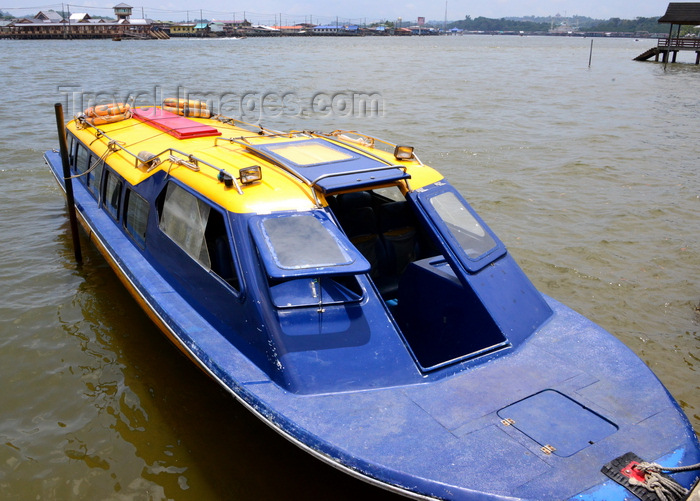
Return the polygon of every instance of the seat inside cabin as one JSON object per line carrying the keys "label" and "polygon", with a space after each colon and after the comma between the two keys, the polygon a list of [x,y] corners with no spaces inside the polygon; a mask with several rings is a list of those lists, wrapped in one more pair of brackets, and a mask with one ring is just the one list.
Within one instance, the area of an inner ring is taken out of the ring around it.
{"label": "seat inside cabin", "polygon": [[398,200],[389,198],[372,191],[357,191],[329,197],[329,205],[349,239],[371,264],[370,276],[386,301],[396,300],[398,291],[399,280],[409,263],[421,257],[421,251],[432,250],[432,246],[426,237],[421,235],[416,217],[406,199]]}

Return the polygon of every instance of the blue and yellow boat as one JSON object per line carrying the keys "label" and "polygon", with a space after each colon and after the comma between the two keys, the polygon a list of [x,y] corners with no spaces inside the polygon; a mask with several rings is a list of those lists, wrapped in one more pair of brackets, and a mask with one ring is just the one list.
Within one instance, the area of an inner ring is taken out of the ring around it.
{"label": "blue and yellow boat", "polygon": [[681,409],[646,365],[613,336],[565,306],[537,291],[495,234],[441,174],[420,162],[413,149],[353,132],[275,131],[217,115],[212,116],[203,103],[169,100],[162,106],[129,109],[125,104],[95,107],[69,121],[64,152],[46,151],[45,160],[63,189],[71,183],[77,218],[114,271],[150,317],[177,347],[248,409],[283,436],[321,460],[374,485],[417,499],[508,500],[636,500],[633,490],[646,487],[655,468],[638,468],[642,460],[660,464],[680,493],[692,488],[698,472],[669,470],[700,462],[700,444]]}

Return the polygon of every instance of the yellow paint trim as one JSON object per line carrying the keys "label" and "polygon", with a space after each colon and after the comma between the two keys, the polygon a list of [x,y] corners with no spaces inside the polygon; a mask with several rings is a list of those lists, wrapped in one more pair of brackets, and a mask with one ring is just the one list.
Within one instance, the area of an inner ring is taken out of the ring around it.
{"label": "yellow paint trim", "polygon": [[[247,129],[212,119],[189,118],[196,122],[217,128],[222,134],[220,139],[212,137],[178,139],[137,120],[131,118],[118,122],[99,126],[99,130],[92,127],[81,127],[74,119],[66,127],[99,158],[104,157],[106,164],[119,173],[130,185],[137,185],[159,172],[165,172],[224,209],[236,213],[263,213],[286,210],[309,210],[315,207],[315,198],[310,187],[274,164],[254,155],[241,144],[229,142],[222,138],[245,138],[251,145],[294,142],[294,149],[283,149],[283,154],[296,163],[335,161],[341,152],[315,143],[300,148],[304,135],[261,136]],[[411,177],[408,181],[411,191],[444,179],[438,172],[415,161],[397,161],[392,153],[362,145],[338,143],[354,151],[378,157],[392,164],[404,166]],[[218,178],[220,168],[237,178],[239,169],[255,165],[261,166],[262,181],[241,187],[242,195],[233,187],[226,187]],[[217,168],[200,163],[198,172],[169,161],[170,154],[181,160],[188,161],[187,155],[191,155]],[[162,163],[151,170],[134,156],[142,152],[158,155]],[[172,148],[186,154],[170,153]]]}

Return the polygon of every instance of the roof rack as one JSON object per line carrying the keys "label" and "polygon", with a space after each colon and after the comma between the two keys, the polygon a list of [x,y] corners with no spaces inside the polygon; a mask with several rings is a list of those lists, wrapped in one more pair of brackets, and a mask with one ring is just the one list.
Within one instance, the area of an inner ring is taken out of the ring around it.
{"label": "roof rack", "polygon": [[[307,137],[298,141],[279,143],[266,143],[253,145],[244,138],[215,138],[215,145],[219,141],[225,141],[242,146],[246,150],[278,167],[312,188],[315,201],[319,204],[316,191],[327,193],[343,190],[352,187],[370,186],[387,183],[410,178],[406,166],[392,163],[378,156],[366,151],[347,147],[353,145],[340,141],[333,141],[322,135],[311,133],[304,133]],[[320,161],[312,164],[298,164],[275,152],[276,147],[281,148],[290,147],[307,142],[313,144],[325,143],[330,148],[346,156],[346,158],[339,160]],[[382,174],[377,176],[373,174]]]}
{"label": "roof rack", "polygon": [[[96,130],[96,138],[104,137],[109,140],[108,147],[112,152],[120,150],[134,158],[134,168],[140,168],[146,165],[148,173],[163,161],[159,158],[168,152],[169,156],[166,160],[176,164],[184,166],[195,171],[199,171],[199,164],[205,165],[219,172],[218,179],[222,181],[226,179],[230,178],[234,187],[239,195],[243,195],[243,192],[235,177],[224,169],[218,167],[191,154],[186,153],[173,148],[168,148],[156,154],[152,154],[149,152],[142,152],[136,154],[126,148],[117,140],[112,138],[101,129],[86,121],[84,116],[76,116],[76,121],[81,124],[82,128],[92,128]],[[178,158],[173,154],[182,155],[184,159]]]}
{"label": "roof rack", "polygon": [[[355,148],[359,145],[360,146],[371,148],[377,148],[377,143],[390,147],[385,151],[391,153],[398,144],[392,142],[354,131],[337,129],[328,133],[310,133],[315,137],[324,137]],[[422,167],[424,165],[414,152],[413,157]],[[363,150],[364,154],[372,155],[372,154]],[[354,138],[347,135],[351,134],[359,138]]]}

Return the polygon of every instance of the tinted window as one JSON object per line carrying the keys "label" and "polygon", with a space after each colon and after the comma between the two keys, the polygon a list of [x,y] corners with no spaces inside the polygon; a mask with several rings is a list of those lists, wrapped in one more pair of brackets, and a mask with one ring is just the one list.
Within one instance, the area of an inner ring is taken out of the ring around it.
{"label": "tinted window", "polygon": [[82,144],[78,144],[75,159],[74,168],[77,173],[83,173],[87,170],[89,165],[90,153],[86,147]]}
{"label": "tinted window", "polygon": [[68,134],[68,139],[69,143],[68,150],[69,158],[71,166],[75,165],[74,164],[75,158],[75,150],[77,142],[77,139],[72,134]]}
{"label": "tinted window", "polygon": [[86,178],[88,188],[97,199],[99,192],[100,181],[102,176],[104,162],[100,159],[94,156],[90,156],[90,167],[91,169],[87,175],[86,173]]}
{"label": "tinted window", "polygon": [[162,231],[166,234],[186,252],[208,269],[211,267],[207,245],[204,235],[209,214],[210,207],[193,195],[173,183],[168,184],[159,225]]}
{"label": "tinted window", "polygon": [[119,206],[122,183],[120,179],[111,171],[106,171],[105,175],[104,206],[107,211],[114,219],[118,219],[119,215]]}
{"label": "tinted window", "polygon": [[224,215],[181,187],[173,183],[169,183],[164,196],[159,204],[160,212],[159,228],[190,256],[196,260],[203,266],[235,288],[239,289],[239,280],[232,256],[231,244],[227,231]]}
{"label": "tinted window", "polygon": [[146,200],[132,190],[128,190],[125,202],[125,226],[128,233],[132,236],[139,246],[144,247],[145,245],[147,223],[149,211],[149,206]]}
{"label": "tinted window", "polygon": [[239,281],[236,269],[233,262],[230,242],[228,236],[224,219],[221,213],[216,210],[210,210],[207,225],[205,232],[211,267],[211,271],[231,285],[236,289],[239,289]]}
{"label": "tinted window", "polygon": [[446,224],[448,229],[452,235],[462,247],[470,259],[476,259],[488,252],[496,246],[496,242],[462,203],[452,192],[444,192],[430,199],[431,204],[442,219]]}

